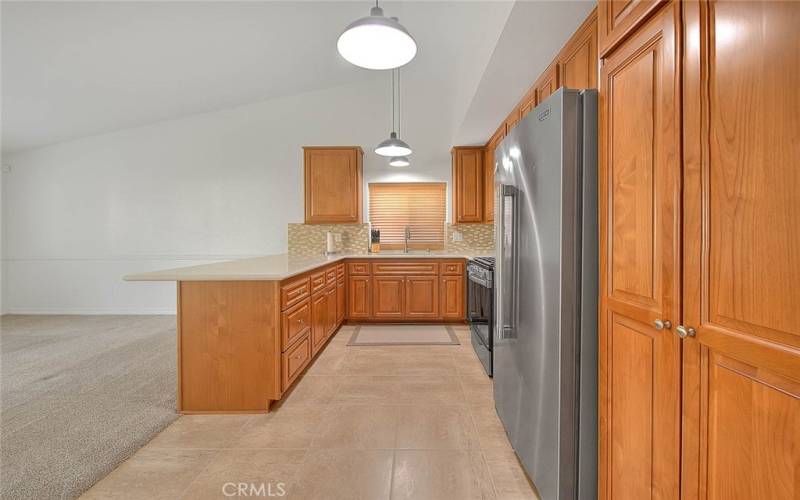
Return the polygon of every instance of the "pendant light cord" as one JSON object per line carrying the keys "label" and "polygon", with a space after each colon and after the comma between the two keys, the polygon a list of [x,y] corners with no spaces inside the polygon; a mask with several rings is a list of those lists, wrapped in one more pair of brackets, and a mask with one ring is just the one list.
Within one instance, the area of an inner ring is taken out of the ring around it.
{"label": "pendant light cord", "polygon": [[391,76],[392,78],[392,109],[391,130],[395,132],[395,91],[396,93],[395,86],[395,71],[397,70],[392,70]]}

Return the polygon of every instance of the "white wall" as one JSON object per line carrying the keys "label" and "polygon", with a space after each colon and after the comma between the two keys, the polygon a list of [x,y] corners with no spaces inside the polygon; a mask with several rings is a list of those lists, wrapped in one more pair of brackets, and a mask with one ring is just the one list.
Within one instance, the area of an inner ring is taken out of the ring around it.
{"label": "white wall", "polygon": [[370,151],[388,132],[388,93],[381,82],[387,75],[380,73],[361,83],[130,129],[3,156],[3,164],[11,166],[11,171],[2,174],[3,269],[3,309],[10,313],[173,313],[175,305],[174,283],[129,283],[120,279],[124,274],[286,251],[286,223],[303,221],[301,145],[361,145],[365,150],[365,183],[387,181],[449,181],[450,173],[449,149],[456,124],[443,120],[431,121],[422,110],[434,108],[439,116],[455,116],[455,102],[434,89],[428,102],[421,99],[409,107],[406,139],[415,147],[411,168],[397,172]]}

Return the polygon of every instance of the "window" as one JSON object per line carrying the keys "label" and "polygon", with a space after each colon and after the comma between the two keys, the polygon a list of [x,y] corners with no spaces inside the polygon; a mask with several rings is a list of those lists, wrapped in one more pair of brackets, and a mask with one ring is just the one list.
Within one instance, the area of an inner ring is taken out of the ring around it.
{"label": "window", "polygon": [[369,183],[369,217],[372,228],[380,230],[381,247],[389,249],[403,248],[405,227],[409,226],[411,233],[408,247],[424,249],[443,249],[445,237],[446,195],[446,183]]}

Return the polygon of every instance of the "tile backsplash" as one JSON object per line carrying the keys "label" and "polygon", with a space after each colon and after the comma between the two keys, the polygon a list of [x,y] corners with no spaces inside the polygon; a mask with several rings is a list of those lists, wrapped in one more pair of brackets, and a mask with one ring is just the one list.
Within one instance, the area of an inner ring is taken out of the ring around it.
{"label": "tile backsplash", "polygon": [[[341,242],[338,247],[342,253],[353,254],[366,254],[369,246],[369,224],[313,224],[291,223],[288,227],[288,253],[292,255],[311,256],[323,254],[326,247],[326,234],[329,232],[341,234]],[[495,241],[494,224],[447,224],[445,251],[455,252],[482,253],[490,253],[494,251]],[[452,241],[454,232],[461,232],[461,241]]]}
{"label": "tile backsplash", "polygon": [[323,254],[326,248],[326,234],[329,232],[341,234],[341,242],[338,246],[341,253],[354,254],[367,254],[369,242],[369,224],[313,224],[291,223],[288,226],[288,253],[292,255],[312,256]]}
{"label": "tile backsplash", "polygon": [[[493,224],[447,224],[446,250],[456,252],[483,252],[490,253],[494,251],[495,245],[495,233]],[[462,241],[453,241],[453,234],[457,232],[461,233]]]}

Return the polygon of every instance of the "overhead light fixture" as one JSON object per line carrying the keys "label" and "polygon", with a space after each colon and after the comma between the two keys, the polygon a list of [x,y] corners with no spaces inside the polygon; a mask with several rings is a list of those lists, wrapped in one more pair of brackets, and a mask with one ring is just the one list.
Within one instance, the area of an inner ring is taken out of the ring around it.
{"label": "overhead light fixture", "polygon": [[[412,150],[410,146],[398,137],[398,132],[400,129],[400,81],[399,70],[395,68],[392,72],[392,131],[389,138],[381,142],[374,150],[376,154],[388,157],[404,157],[412,154]],[[395,129],[395,94],[397,94],[397,126]],[[397,84],[395,87],[395,78]]]}
{"label": "overhead light fixture", "polygon": [[408,158],[404,156],[399,156],[401,157],[394,157],[390,159],[389,164],[390,165],[394,167],[406,167],[410,165],[410,162]]}
{"label": "overhead light fixture", "polygon": [[415,40],[399,22],[396,17],[385,17],[376,0],[376,5],[371,10],[369,16],[357,20],[350,24],[339,37],[337,43],[337,50],[345,60],[357,66],[368,69],[379,70],[393,69],[405,65],[413,59],[417,52],[417,46]]}

